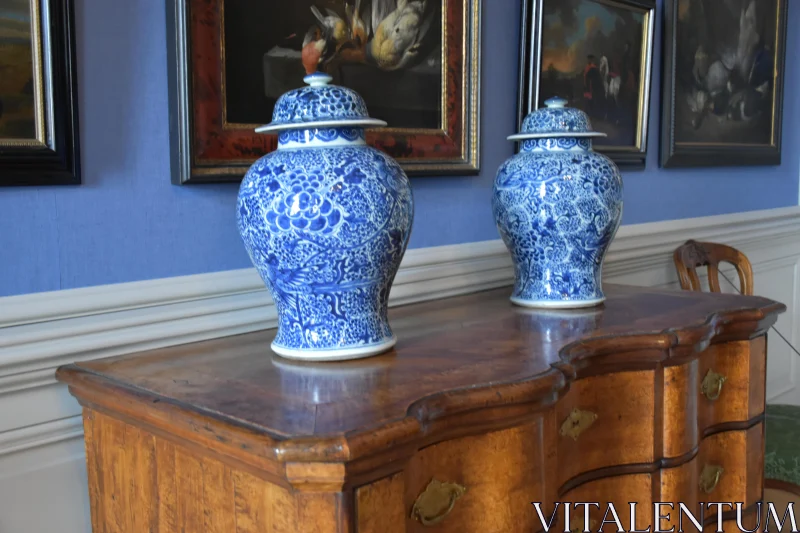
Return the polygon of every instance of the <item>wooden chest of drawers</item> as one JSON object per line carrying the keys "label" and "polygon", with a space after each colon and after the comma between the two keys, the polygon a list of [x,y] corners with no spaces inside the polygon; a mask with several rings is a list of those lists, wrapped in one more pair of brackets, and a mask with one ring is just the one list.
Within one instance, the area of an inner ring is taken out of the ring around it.
{"label": "wooden chest of drawers", "polygon": [[556,509],[557,531],[580,529],[586,521],[580,510],[570,510],[570,527],[565,527],[564,502],[600,502],[601,508],[590,507],[589,527],[597,532],[609,503],[614,503],[624,527],[630,528],[629,502],[640,503],[634,526],[643,529],[653,525],[652,502],[680,502],[695,512],[705,502],[741,502],[750,510],[763,496],[763,472],[766,332],[784,306],[765,299],[608,286],[608,301],[601,308],[579,311],[533,311],[511,306],[506,289],[399,308],[392,311],[392,322],[400,341],[392,353],[361,361],[320,364],[299,363],[277,358],[268,349],[274,332],[263,332],[64,367],[57,373],[83,405],[93,527],[95,532],[394,533],[425,531],[469,533],[525,533],[543,530],[534,502],[548,515]]}

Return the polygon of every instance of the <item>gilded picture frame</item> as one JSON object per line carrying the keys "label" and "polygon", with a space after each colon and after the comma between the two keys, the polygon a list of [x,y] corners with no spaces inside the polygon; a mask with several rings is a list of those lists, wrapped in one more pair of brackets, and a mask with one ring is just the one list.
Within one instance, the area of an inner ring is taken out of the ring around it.
{"label": "gilded picture frame", "polygon": [[[654,46],[655,0],[523,0],[518,101],[518,127],[529,113],[543,106],[545,100],[553,96],[566,98],[569,106],[580,108],[588,113],[595,130],[608,134],[607,139],[595,139],[594,150],[609,156],[622,169],[641,169],[645,167],[648,150],[648,138]],[[600,74],[594,87],[587,87],[587,72]],[[618,28],[628,28],[624,33]]]}
{"label": "gilded picture frame", "polygon": [[77,83],[75,65],[75,40],[73,6],[73,0],[8,0],[5,4],[0,1],[0,186],[72,185],[81,183],[78,125]]}
{"label": "gilded picture frame", "polygon": [[[277,136],[256,134],[254,129],[271,121],[271,109],[279,95],[302,86],[304,73],[301,55],[307,28],[317,23],[306,3],[343,19],[356,5],[356,0],[301,0],[291,3],[268,0],[260,3],[225,0],[171,0],[167,1],[169,78],[171,109],[172,181],[176,184],[238,182],[255,159],[277,149]],[[323,65],[334,78],[334,83],[351,87],[364,97],[371,115],[388,121],[390,127],[367,131],[367,143],[393,156],[410,176],[478,174],[480,167],[479,119],[480,115],[480,0],[414,0],[406,5],[418,3],[437,9],[429,34],[442,50],[429,46],[426,64],[375,74],[374,64],[340,65],[343,60]],[[373,87],[407,96],[407,107],[383,105]],[[379,0],[357,0],[362,11],[370,10]],[[412,122],[399,126],[407,117],[419,117],[420,127]],[[413,106],[419,102],[428,106],[417,114]],[[422,80],[417,88],[411,80],[412,73]],[[438,115],[434,124],[429,117],[432,107]],[[427,79],[424,66],[434,72]],[[380,0],[383,6],[397,0]]]}

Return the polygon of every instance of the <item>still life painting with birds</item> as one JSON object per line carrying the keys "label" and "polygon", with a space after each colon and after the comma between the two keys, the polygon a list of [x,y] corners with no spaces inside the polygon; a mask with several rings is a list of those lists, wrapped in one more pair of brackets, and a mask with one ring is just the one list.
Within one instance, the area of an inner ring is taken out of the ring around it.
{"label": "still life painting with birds", "polygon": [[[386,121],[394,127],[413,128],[439,128],[442,120],[442,2],[435,0],[295,0],[289,1],[227,2],[225,15],[226,63],[228,120],[234,122],[269,122],[272,107],[279,96],[300,82],[304,75],[320,71],[331,75],[334,83],[352,88],[364,97],[371,115]],[[240,30],[256,19],[259,23],[258,33]]]}
{"label": "still life painting with birds", "polygon": [[677,142],[705,143],[767,144],[771,142],[775,83],[777,20],[779,2],[771,0],[679,0],[675,57],[675,134]]}
{"label": "still life painting with birds", "polygon": [[323,73],[332,78],[331,84],[352,89],[364,99],[370,117],[387,122],[388,127],[366,130],[367,143],[396,159],[407,174],[423,176],[476,174],[480,169],[480,16],[482,0],[167,0],[168,56],[172,123],[178,134],[171,143],[172,178],[175,183],[240,181],[254,160],[277,149],[277,135],[255,133],[256,128],[272,121],[274,108],[281,95],[304,86],[304,78],[311,73]]}

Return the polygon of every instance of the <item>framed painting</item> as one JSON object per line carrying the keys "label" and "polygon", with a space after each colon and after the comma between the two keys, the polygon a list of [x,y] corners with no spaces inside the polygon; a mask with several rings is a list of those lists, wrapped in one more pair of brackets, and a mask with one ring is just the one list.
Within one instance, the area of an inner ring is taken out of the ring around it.
{"label": "framed painting", "polygon": [[655,0],[523,0],[522,33],[518,123],[520,127],[526,115],[544,105],[544,101],[555,96],[566,98],[569,106],[579,108],[588,114],[595,130],[606,133],[607,137],[594,140],[594,149],[609,156],[622,168],[643,168],[646,160],[655,10]]}
{"label": "framed painting", "polygon": [[0,0],[0,186],[80,184],[80,175],[73,7],[73,0]]}
{"label": "framed painting", "polygon": [[389,122],[389,128],[368,131],[368,143],[395,157],[409,175],[473,174],[479,171],[479,32],[480,0],[194,0],[172,0],[168,1],[173,180],[174,184],[239,181],[256,158],[277,149],[277,136],[256,134],[254,128],[270,122],[275,103],[284,92],[303,86],[303,77],[310,71],[323,71],[333,76],[333,83],[351,88],[363,96],[371,116]]}
{"label": "framed painting", "polygon": [[779,165],[781,161],[781,122],[783,102],[787,0],[668,0],[666,5],[665,49],[664,53],[661,161],[663,167],[689,167],[763,165]]}

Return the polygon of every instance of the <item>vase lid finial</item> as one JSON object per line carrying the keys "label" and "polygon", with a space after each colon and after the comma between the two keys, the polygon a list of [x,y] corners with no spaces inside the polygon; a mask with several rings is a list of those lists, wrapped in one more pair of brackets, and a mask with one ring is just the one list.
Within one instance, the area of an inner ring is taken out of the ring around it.
{"label": "vase lid finial", "polygon": [[567,104],[567,100],[558,96],[554,96],[545,101],[545,105],[549,108],[565,108]]}
{"label": "vase lid finial", "polygon": [[304,77],[304,82],[308,85],[312,87],[317,87],[329,85],[333,80],[331,76],[325,73],[317,71]]}

